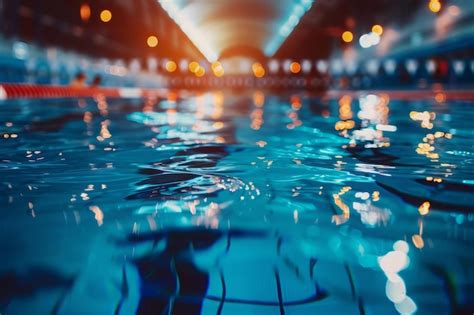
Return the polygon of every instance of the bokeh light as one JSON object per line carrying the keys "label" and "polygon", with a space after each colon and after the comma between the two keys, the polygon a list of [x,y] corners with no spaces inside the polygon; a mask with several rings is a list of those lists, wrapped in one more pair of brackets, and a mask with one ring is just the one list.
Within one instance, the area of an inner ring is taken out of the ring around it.
{"label": "bokeh light", "polygon": [[257,62],[252,65],[252,70],[254,74],[255,77],[260,78],[264,76],[265,76],[265,70],[261,63]]}
{"label": "bokeh light", "polygon": [[300,63],[296,62],[292,62],[290,65],[290,71],[294,74],[296,74],[300,72],[301,71],[301,67]]}
{"label": "bokeh light", "polygon": [[157,46],[159,41],[157,37],[153,35],[152,35],[147,38],[147,45],[152,48]]}
{"label": "bokeh light", "polygon": [[382,26],[378,24],[372,26],[372,32],[380,36],[382,35],[384,30]]}
{"label": "bokeh light", "polygon": [[102,22],[107,23],[107,22],[111,21],[112,17],[112,12],[110,10],[104,9],[106,10],[102,10],[100,14],[100,18]]}
{"label": "bokeh light", "polygon": [[81,20],[85,22],[89,21],[91,14],[91,9],[89,4],[85,3],[83,3],[80,8],[80,14]]}
{"label": "bokeh light", "polygon": [[177,67],[177,64],[173,61],[167,61],[165,66],[166,70],[167,71],[171,73],[176,71]]}
{"label": "bokeh light", "polygon": [[211,66],[213,72],[216,77],[222,77],[224,74],[224,69],[222,65],[219,61],[215,61],[217,62],[213,62]]}
{"label": "bokeh light", "polygon": [[195,74],[197,77],[202,77],[204,76],[206,72],[204,67],[200,66],[199,67],[196,71]]}
{"label": "bokeh light", "polygon": [[199,63],[195,61],[191,61],[193,62],[190,62],[188,68],[191,73],[196,73],[200,67]]}
{"label": "bokeh light", "polygon": [[429,7],[430,11],[434,13],[438,13],[441,10],[442,6],[439,0],[430,0],[428,7]]}
{"label": "bokeh light", "polygon": [[343,41],[347,43],[349,43],[353,41],[353,33],[349,31],[345,31],[344,33],[343,31],[342,37],[341,35]]}

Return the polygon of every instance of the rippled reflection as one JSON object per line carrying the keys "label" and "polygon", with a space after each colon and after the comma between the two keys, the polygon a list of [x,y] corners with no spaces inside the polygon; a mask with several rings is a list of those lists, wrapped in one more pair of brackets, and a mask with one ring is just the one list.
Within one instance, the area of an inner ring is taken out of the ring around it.
{"label": "rippled reflection", "polygon": [[472,308],[471,248],[474,237],[471,195],[474,191],[474,143],[472,102],[453,102],[437,95],[433,101],[401,101],[387,94],[365,93],[357,97],[346,94],[336,99],[320,98],[305,94],[279,95],[265,91],[243,92],[216,91],[208,93],[173,91],[164,100],[153,97],[143,100],[107,100],[102,95],[93,100],[11,101],[1,104],[0,123],[1,250],[8,256],[0,266],[0,313],[28,314],[32,308],[62,314],[91,310],[92,304],[98,313],[146,313],[150,310],[232,314],[297,313],[459,313]]}

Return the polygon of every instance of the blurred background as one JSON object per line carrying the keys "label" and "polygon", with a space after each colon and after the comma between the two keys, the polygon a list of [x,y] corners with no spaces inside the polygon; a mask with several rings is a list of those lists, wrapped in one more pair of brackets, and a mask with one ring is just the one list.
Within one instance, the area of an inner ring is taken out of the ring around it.
{"label": "blurred background", "polygon": [[221,87],[241,88],[256,87],[311,89],[315,90],[338,89],[408,88],[428,89],[439,83],[446,87],[469,88],[474,81],[474,1],[470,0],[316,0],[95,0],[72,0],[63,2],[50,0],[0,0],[0,82],[68,85],[79,77],[86,84],[98,84],[106,86],[175,87],[198,88]]}

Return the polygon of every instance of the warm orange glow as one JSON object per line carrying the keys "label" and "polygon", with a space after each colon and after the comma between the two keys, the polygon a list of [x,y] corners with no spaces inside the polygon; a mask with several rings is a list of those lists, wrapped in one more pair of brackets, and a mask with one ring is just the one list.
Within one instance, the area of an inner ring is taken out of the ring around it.
{"label": "warm orange glow", "polygon": [[199,66],[200,67],[196,70],[195,74],[197,77],[201,77],[204,76],[206,71],[205,70],[203,67]]}
{"label": "warm orange glow", "polygon": [[109,22],[112,18],[112,14],[111,11],[106,9],[106,10],[101,11],[100,16],[101,21],[105,23]]}
{"label": "warm orange glow", "polygon": [[416,234],[412,236],[412,241],[416,248],[420,249],[424,247],[424,241],[421,235],[417,234]]}
{"label": "warm orange glow", "polygon": [[253,100],[256,107],[263,107],[265,102],[265,94],[261,91],[256,91],[253,96]]}
{"label": "warm orange glow", "polygon": [[341,35],[343,41],[347,43],[348,43],[352,42],[353,38],[353,33],[349,31],[345,31],[344,33],[343,31],[342,37]]}
{"label": "warm orange glow", "polygon": [[373,24],[372,31],[372,32],[380,36],[383,34],[383,30],[384,31],[382,26],[378,24],[374,25]]}
{"label": "warm orange glow", "polygon": [[443,93],[436,93],[435,96],[435,101],[439,103],[442,103],[446,101],[446,95]]}
{"label": "warm orange glow", "polygon": [[215,70],[222,67],[222,64],[218,61],[214,62],[213,62],[211,66],[212,70]]}
{"label": "warm orange glow", "polygon": [[255,77],[260,78],[264,76],[265,74],[265,70],[261,64],[257,62],[252,65],[252,69],[255,76]]}
{"label": "warm orange glow", "polygon": [[430,202],[427,201],[423,203],[419,208],[419,213],[422,215],[427,215],[429,213],[430,207]]}
{"label": "warm orange glow", "polygon": [[80,10],[80,16],[82,21],[86,22],[90,19],[91,13],[91,9],[89,5],[90,4],[85,3],[81,5]]}
{"label": "warm orange glow", "polygon": [[97,206],[91,206],[90,205],[89,210],[93,212],[95,216],[94,217],[97,222],[98,226],[100,226],[103,224],[104,216],[104,215],[101,209]]}
{"label": "warm orange glow", "polygon": [[158,38],[155,36],[152,35],[147,38],[147,45],[152,48],[157,46],[158,44]]}
{"label": "warm orange glow", "polygon": [[428,7],[429,7],[430,11],[432,11],[434,13],[438,13],[441,9],[441,2],[440,4],[439,0],[430,0]]}
{"label": "warm orange glow", "polygon": [[195,73],[199,70],[200,66],[198,62],[194,61],[192,61],[193,62],[189,63],[189,66],[188,67],[190,72]]}
{"label": "warm orange glow", "polygon": [[176,71],[177,67],[177,64],[173,61],[168,61],[165,66],[166,70],[167,71],[172,73],[172,72]]}
{"label": "warm orange glow", "polygon": [[213,72],[215,76],[220,77],[224,75],[224,69],[222,65],[219,61],[215,61],[217,62],[212,63],[211,67]]}
{"label": "warm orange glow", "polygon": [[301,70],[301,65],[297,62],[292,62],[290,65],[290,71],[294,74],[296,74],[300,72]]}

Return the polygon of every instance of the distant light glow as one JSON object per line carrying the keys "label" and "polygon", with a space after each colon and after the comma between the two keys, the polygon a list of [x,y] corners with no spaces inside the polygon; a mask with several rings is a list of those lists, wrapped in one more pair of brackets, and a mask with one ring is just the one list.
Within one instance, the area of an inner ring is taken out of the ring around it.
{"label": "distant light glow", "polygon": [[293,30],[298,24],[300,20],[303,16],[311,7],[314,1],[315,0],[301,0],[297,1],[294,1],[295,3],[292,8],[288,8],[287,10],[290,14],[279,28],[274,36],[268,43],[265,47],[264,51],[265,55],[269,57],[275,54],[275,53],[280,47]]}
{"label": "distant light glow", "polygon": [[206,72],[204,67],[200,66],[199,67],[196,71],[195,74],[197,77],[201,77],[205,75]]}
{"label": "distant light glow", "polygon": [[442,6],[439,0],[430,0],[428,6],[431,12],[436,13],[437,13],[441,10]]}
{"label": "distant light glow", "polygon": [[147,45],[152,48],[156,47],[158,44],[158,38],[155,36],[152,35],[147,38]]}
{"label": "distant light glow", "polygon": [[300,63],[296,62],[292,62],[290,65],[290,71],[294,74],[296,74],[300,72],[301,71],[301,67]]}
{"label": "distant light glow", "polygon": [[255,77],[260,78],[264,76],[265,74],[265,70],[263,66],[258,62],[257,62],[252,65],[252,70],[254,74]]}
{"label": "distant light glow", "polygon": [[359,43],[362,48],[369,48],[371,46],[370,43],[370,39],[368,34],[365,34],[361,36],[359,40]]}
{"label": "distant light glow", "polygon": [[374,32],[370,32],[370,33],[362,35],[359,40],[359,43],[362,48],[368,48],[379,44],[380,42],[380,36]]}
{"label": "distant light glow", "polygon": [[200,68],[200,64],[198,62],[194,61],[192,61],[191,63],[190,61],[188,68],[190,72],[195,73],[196,73],[199,68]]}
{"label": "distant light glow", "polygon": [[318,60],[316,63],[316,67],[319,72],[322,73],[326,73],[328,71],[329,67],[328,62],[324,60]]}
{"label": "distant light glow", "polygon": [[80,8],[80,16],[82,21],[86,22],[90,19],[91,13],[91,9],[89,4],[85,3],[83,3]]}
{"label": "distant light glow", "polygon": [[341,37],[344,42],[349,43],[353,41],[353,33],[349,31],[344,31],[346,32],[343,32]]}
{"label": "distant light glow", "polygon": [[308,60],[306,59],[302,61],[301,66],[302,70],[304,73],[308,73],[310,72],[312,68],[312,64],[310,60]]}
{"label": "distant light glow", "polygon": [[382,26],[378,24],[372,26],[372,32],[380,36],[383,34],[383,30],[384,31]]}
{"label": "distant light glow", "polygon": [[452,5],[448,7],[448,11],[452,16],[456,16],[460,15],[461,11],[459,7],[455,5]]}
{"label": "distant light glow", "polygon": [[14,42],[12,46],[14,56],[18,59],[25,60],[29,57],[29,45],[23,42]]}
{"label": "distant light glow", "polygon": [[268,66],[269,69],[271,73],[277,73],[279,69],[280,66],[278,61],[274,59],[273,59],[269,61]]}
{"label": "distant light glow", "polygon": [[173,61],[168,61],[165,66],[166,70],[167,71],[171,73],[176,71],[177,67],[177,64]]}
{"label": "distant light glow", "polygon": [[104,9],[106,10],[102,10],[100,14],[100,18],[102,22],[107,23],[107,22],[111,21],[112,17],[112,12],[110,10]]}
{"label": "distant light glow", "polygon": [[419,210],[418,208],[420,214],[423,215],[427,215],[429,213],[430,207],[430,202],[426,201],[419,207]]}
{"label": "distant light glow", "polygon": [[190,40],[199,50],[209,62],[213,62],[218,59],[218,55],[210,45],[208,39],[207,35],[201,33],[198,27],[197,27],[191,23],[192,19],[173,1],[167,0],[157,0],[162,7],[175,22],[182,30]]}
{"label": "distant light glow", "polygon": [[215,61],[217,62],[212,63],[211,68],[213,72],[216,77],[222,77],[224,74],[224,69],[222,65],[219,61]]}

